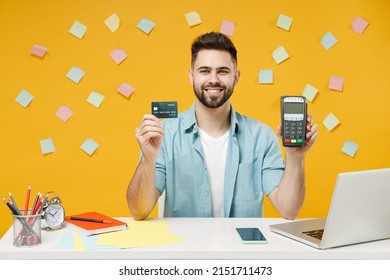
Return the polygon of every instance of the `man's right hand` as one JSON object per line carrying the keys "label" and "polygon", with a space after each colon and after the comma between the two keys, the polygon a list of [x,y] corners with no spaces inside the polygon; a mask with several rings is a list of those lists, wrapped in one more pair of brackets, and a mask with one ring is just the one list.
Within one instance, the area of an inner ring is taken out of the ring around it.
{"label": "man's right hand", "polygon": [[139,126],[136,130],[136,138],[138,141],[143,154],[144,160],[152,162],[156,162],[164,133],[164,129],[160,123],[158,118],[150,114],[145,114]]}

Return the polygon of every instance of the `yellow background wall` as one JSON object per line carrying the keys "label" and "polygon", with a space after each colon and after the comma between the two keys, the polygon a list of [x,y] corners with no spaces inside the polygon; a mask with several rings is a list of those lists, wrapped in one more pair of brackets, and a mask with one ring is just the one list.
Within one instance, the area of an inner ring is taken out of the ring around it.
{"label": "yellow background wall", "polygon": [[[179,111],[185,110],[192,104],[194,97],[187,75],[190,62],[190,44],[196,36],[208,31],[219,31],[223,19],[236,22],[236,29],[232,38],[238,49],[239,68],[242,73],[232,101],[237,111],[276,127],[280,120],[279,99],[281,95],[300,94],[308,82],[319,90],[317,97],[309,105],[309,111],[319,124],[319,139],[306,158],[307,182],[307,195],[300,217],[324,216],[327,212],[336,177],[339,172],[376,168],[390,167],[390,110],[389,55],[390,45],[390,0],[316,1],[307,0],[239,1],[221,0],[173,1],[93,0],[44,1],[0,0],[0,131],[0,195],[8,198],[8,192],[12,192],[19,204],[23,206],[27,186],[31,184],[33,196],[38,192],[54,191],[59,194],[68,214],[96,210],[115,216],[129,216],[124,193],[138,161],[139,148],[134,136],[136,128],[143,114],[150,112],[150,101],[175,100],[179,101]],[[274,69],[274,85],[261,85],[257,82],[259,69]],[[67,32],[76,19],[89,28],[81,41]],[[73,65],[85,70],[84,78],[77,85],[64,76]],[[362,36],[351,30],[351,23],[357,15],[370,22]],[[0,209],[0,237],[11,224],[11,216],[4,204]],[[15,102],[16,97],[23,88],[36,97],[25,109]],[[61,105],[69,106],[75,114],[65,124],[53,114]],[[329,30],[338,39],[338,43],[327,52],[320,43],[321,37]],[[291,57],[286,61],[277,65],[270,54],[282,44]],[[330,132],[321,124],[330,111],[342,122],[336,129]],[[79,148],[86,138],[93,138],[100,146],[91,157]],[[92,90],[106,96],[99,110],[85,102]],[[118,47],[127,51],[128,58],[117,66],[109,56],[110,51]],[[345,77],[343,92],[328,90],[330,75]],[[149,18],[157,25],[148,36],[135,27],[142,18]],[[352,140],[360,146],[353,159],[340,151],[346,140]],[[121,20],[120,28],[113,33],[105,26],[104,20],[115,12]],[[280,13],[293,18],[290,33],[275,26]],[[192,11],[198,11],[203,23],[190,28],[183,15]],[[53,138],[56,151],[42,156],[39,140]],[[115,91],[123,81],[135,87],[135,92],[127,99]],[[29,51],[35,43],[49,48],[43,59],[32,56]],[[278,216],[267,201],[265,208],[266,216]]]}

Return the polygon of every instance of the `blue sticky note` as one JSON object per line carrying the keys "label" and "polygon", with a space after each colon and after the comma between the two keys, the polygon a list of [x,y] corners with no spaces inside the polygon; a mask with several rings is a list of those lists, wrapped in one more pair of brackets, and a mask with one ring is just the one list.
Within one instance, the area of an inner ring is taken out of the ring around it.
{"label": "blue sticky note", "polygon": [[155,26],[155,23],[146,18],[144,18],[138,23],[137,27],[144,32],[144,33],[149,34]]}
{"label": "blue sticky note", "polygon": [[72,231],[69,231],[62,237],[56,245],[55,248],[60,249],[74,249],[75,247],[75,243]]}
{"label": "blue sticky note", "polygon": [[86,139],[80,147],[83,151],[84,151],[89,155],[91,156],[99,146],[100,145],[93,140],[94,139],[88,138],[90,139]]}
{"label": "blue sticky note", "polygon": [[358,144],[357,144],[352,141],[346,141],[343,146],[342,148],[342,152],[353,158],[355,155],[358,149]]}
{"label": "blue sticky note", "polygon": [[326,50],[328,50],[334,46],[338,41],[337,40],[333,35],[331,32],[327,32],[321,39],[321,43]]}
{"label": "blue sticky note", "polygon": [[83,39],[82,38],[86,32],[87,31],[87,27],[81,23],[76,20],[73,24],[69,31],[69,33],[70,33],[79,39]]}
{"label": "blue sticky note", "polygon": [[262,84],[273,84],[273,70],[260,70],[259,75],[259,83]]}
{"label": "blue sticky note", "polygon": [[287,31],[289,31],[292,23],[293,19],[285,15],[281,14],[280,14],[276,25],[281,28]]}
{"label": "blue sticky note", "polygon": [[15,101],[25,108],[29,105],[34,98],[32,95],[25,90],[23,89],[16,98]]}
{"label": "blue sticky note", "polygon": [[73,66],[66,75],[66,77],[67,77],[75,83],[78,84],[81,79],[84,76],[85,72],[76,66]]}
{"label": "blue sticky note", "polygon": [[87,100],[87,102],[96,107],[97,108],[99,108],[105,97],[105,96],[99,93],[95,92],[91,92]]}
{"label": "blue sticky note", "polygon": [[55,148],[53,142],[54,141],[50,138],[48,139],[40,140],[40,144],[41,150],[43,155],[50,153],[55,152]]}

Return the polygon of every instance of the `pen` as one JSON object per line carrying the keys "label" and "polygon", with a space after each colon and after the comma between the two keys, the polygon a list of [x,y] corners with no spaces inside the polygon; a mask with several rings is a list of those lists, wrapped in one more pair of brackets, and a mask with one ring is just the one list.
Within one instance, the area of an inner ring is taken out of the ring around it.
{"label": "pen", "polygon": [[72,217],[71,215],[70,220],[71,220],[87,221],[88,222],[102,223],[111,224],[112,222],[112,221],[97,219],[86,218],[78,217]]}
{"label": "pen", "polygon": [[25,206],[24,215],[27,215],[28,211],[30,196],[31,192],[31,188],[29,185],[28,187],[26,199],[26,203]]}

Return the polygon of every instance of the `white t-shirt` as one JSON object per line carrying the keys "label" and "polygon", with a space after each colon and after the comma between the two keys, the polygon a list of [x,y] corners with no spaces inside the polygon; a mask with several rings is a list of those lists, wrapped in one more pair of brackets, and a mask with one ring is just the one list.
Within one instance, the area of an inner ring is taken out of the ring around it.
{"label": "white t-shirt", "polygon": [[206,165],[208,172],[210,180],[211,191],[212,201],[212,217],[224,217],[224,183],[225,169],[229,136],[229,129],[225,134],[221,136],[216,138],[209,135],[205,132],[199,128],[199,133],[205,157]]}

